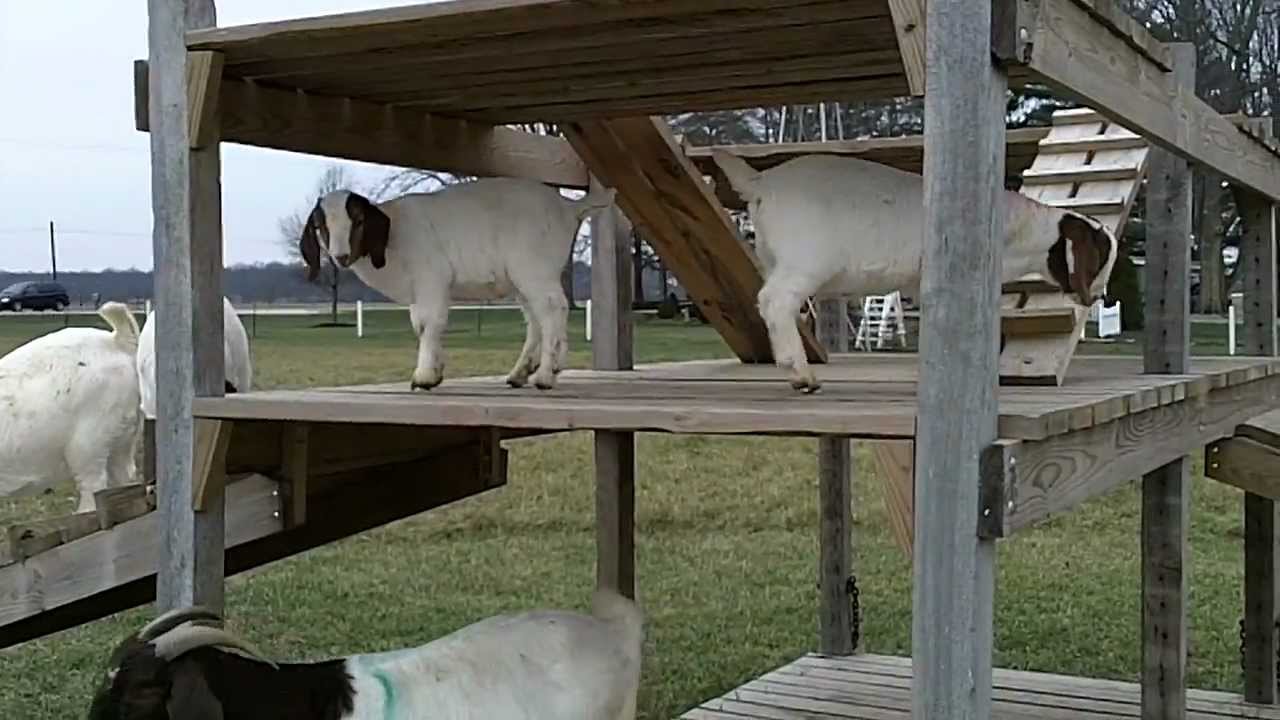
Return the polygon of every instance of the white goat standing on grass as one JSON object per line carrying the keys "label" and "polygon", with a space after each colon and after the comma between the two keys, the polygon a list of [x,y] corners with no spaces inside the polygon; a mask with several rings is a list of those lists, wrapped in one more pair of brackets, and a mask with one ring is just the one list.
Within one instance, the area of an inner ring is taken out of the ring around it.
{"label": "white goat standing on grass", "polygon": [[299,242],[311,279],[317,276],[322,251],[384,295],[410,307],[410,320],[420,343],[410,388],[431,390],[445,377],[442,341],[452,300],[489,300],[517,296],[526,322],[526,337],[520,355],[505,381],[513,387],[524,387],[531,375],[536,388],[551,389],[568,359],[567,301],[559,278],[581,223],[592,211],[611,206],[616,191],[594,185],[582,199],[570,200],[551,187],[531,179],[487,178],[450,186],[435,193],[411,193],[377,204],[356,193],[342,189],[322,196],[309,216]]}
{"label": "white goat standing on grass", "polygon": [[207,623],[220,623],[221,617],[200,607],[166,613],[123,640],[115,649],[88,712],[88,720],[182,720],[314,718],[318,720],[419,720],[431,717],[458,720],[634,720],[644,638],[642,613],[635,603],[610,590],[596,591],[591,614],[542,610],[490,617],[417,647],[313,663],[277,664],[267,660],[249,643]]}
{"label": "white goat standing on grass", "polygon": [[[247,333],[230,300],[223,296],[223,332],[225,381],[224,393],[248,392],[251,388],[252,376],[252,364]],[[137,377],[140,388],[141,409],[146,419],[154,420],[156,416],[155,343],[154,308],[147,316],[140,335],[137,348]]]}
{"label": "white goat standing on grass", "polygon": [[[797,316],[808,296],[884,294],[895,290],[919,298],[924,241],[923,176],[866,160],[828,155],[807,155],[761,172],[724,150],[712,150],[713,158],[747,206],[757,237],[756,249],[767,275],[757,300],[769,334],[776,365],[790,371],[791,386],[810,393],[821,387],[806,357],[796,325]],[[1087,307],[1103,296],[1119,247],[1113,232],[1096,220],[1076,212],[1049,207],[1013,191],[1004,191],[1004,229],[1001,282],[1008,283],[1035,272],[1056,283],[1074,302]]]}
{"label": "white goat standing on grass", "polygon": [[128,307],[117,302],[107,302],[97,312],[113,328],[109,331],[97,328],[66,328],[35,338],[0,358],[0,497],[36,493],[73,480],[79,493],[78,513],[95,510],[94,492],[132,482],[135,474],[134,451],[139,423],[139,389],[134,361],[140,331]]}

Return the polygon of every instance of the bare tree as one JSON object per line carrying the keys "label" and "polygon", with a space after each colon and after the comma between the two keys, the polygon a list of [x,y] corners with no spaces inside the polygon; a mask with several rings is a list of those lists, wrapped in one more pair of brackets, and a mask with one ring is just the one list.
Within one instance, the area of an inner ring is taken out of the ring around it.
{"label": "bare tree", "polygon": [[[317,182],[313,195],[308,203],[301,209],[283,217],[278,222],[281,247],[285,250],[288,257],[295,262],[303,262],[299,241],[308,218],[317,200],[327,193],[342,189],[353,189],[345,167],[333,163],[327,167]],[[345,271],[326,253],[319,280],[331,288],[331,322],[337,325],[339,289]]]}

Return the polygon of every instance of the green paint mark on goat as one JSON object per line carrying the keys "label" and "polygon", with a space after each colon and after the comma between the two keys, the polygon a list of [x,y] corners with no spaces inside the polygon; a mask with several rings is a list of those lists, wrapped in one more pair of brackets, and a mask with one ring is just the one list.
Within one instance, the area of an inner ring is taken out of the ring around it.
{"label": "green paint mark on goat", "polygon": [[384,692],[384,720],[394,720],[395,716],[395,705],[396,701],[394,688],[390,680],[385,673],[379,670],[375,670],[371,672],[372,677],[380,684]]}

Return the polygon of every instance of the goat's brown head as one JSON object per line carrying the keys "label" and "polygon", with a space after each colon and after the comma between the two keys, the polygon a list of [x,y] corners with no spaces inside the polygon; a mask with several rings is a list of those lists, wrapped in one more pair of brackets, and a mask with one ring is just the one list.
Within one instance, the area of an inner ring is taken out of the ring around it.
{"label": "goat's brown head", "polygon": [[219,615],[204,608],[197,607],[172,611],[159,617],[119,643],[110,657],[108,668],[93,697],[87,720],[223,720],[221,705],[211,690],[197,664],[177,661],[183,654],[202,647],[234,648],[256,658],[261,656],[252,646],[221,629],[206,624],[222,622]]}
{"label": "goat's brown head", "polygon": [[386,262],[386,249],[389,241],[390,219],[384,212],[364,196],[345,190],[330,192],[319,199],[305,222],[299,241],[301,254],[308,268],[307,275],[309,281],[314,281],[319,274],[322,251],[344,268],[367,256],[374,268],[383,268]]}
{"label": "goat's brown head", "polygon": [[1118,242],[1113,232],[1102,223],[1092,218],[1068,211],[1060,220],[1058,226],[1059,235],[1056,242],[1049,249],[1047,262],[1050,275],[1064,293],[1083,306],[1090,306],[1105,296],[1106,289],[1118,252]]}

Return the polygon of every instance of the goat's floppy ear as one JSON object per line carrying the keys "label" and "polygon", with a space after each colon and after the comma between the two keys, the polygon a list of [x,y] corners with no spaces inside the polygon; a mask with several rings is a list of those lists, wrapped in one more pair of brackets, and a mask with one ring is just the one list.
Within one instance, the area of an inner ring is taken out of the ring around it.
{"label": "goat's floppy ear", "polygon": [[390,219],[383,211],[366,198],[356,193],[349,193],[347,201],[347,209],[352,221],[352,231],[351,245],[354,259],[360,255],[368,255],[374,268],[383,268],[386,263],[385,255],[389,240]]}
{"label": "goat's floppy ear", "polygon": [[325,222],[324,212],[317,202],[304,225],[299,242],[299,246],[302,257],[307,266],[307,280],[312,283],[317,277],[320,270],[320,252],[317,234]]}
{"label": "goat's floppy ear", "polygon": [[223,720],[224,714],[220,701],[214,696],[199,666],[193,663],[176,663],[172,672],[169,697],[166,706],[170,720]]}
{"label": "goat's floppy ear", "polygon": [[1055,281],[1067,292],[1075,293],[1082,304],[1086,304],[1092,295],[1092,288],[1096,280],[1112,266],[1116,249],[1111,234],[1097,222],[1069,212],[1059,221],[1059,239],[1050,249],[1049,268]]}

